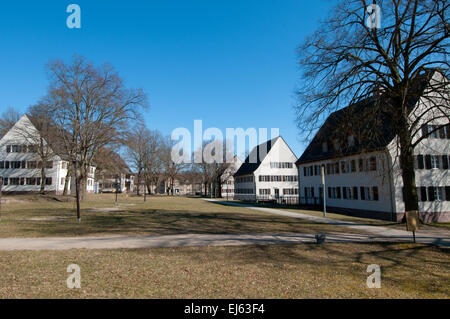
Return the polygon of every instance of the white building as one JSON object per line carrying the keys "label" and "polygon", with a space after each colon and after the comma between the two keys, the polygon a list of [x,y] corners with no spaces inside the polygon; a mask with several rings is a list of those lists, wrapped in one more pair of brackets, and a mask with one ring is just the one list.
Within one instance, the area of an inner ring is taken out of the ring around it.
{"label": "white building", "polygon": [[[23,115],[19,120],[0,141],[0,175],[3,179],[3,184],[2,191],[16,193],[35,192],[39,192],[41,188],[41,183],[45,183],[45,192],[49,192],[59,194],[63,193],[67,172],[67,168],[68,162],[64,160],[58,155],[54,155],[47,163],[43,164],[39,156],[36,151],[36,146],[31,144],[33,139],[29,138],[34,134],[39,137],[39,133],[27,115]],[[45,180],[42,180],[42,176],[41,171],[42,165],[45,165]]]}
{"label": "white building", "polygon": [[291,204],[298,200],[298,172],[295,163],[297,158],[282,137],[277,137],[255,147],[234,175],[235,187],[235,199],[241,200],[264,201],[289,201]]}
{"label": "white building", "polygon": [[[347,107],[330,115],[300,158],[297,162],[299,176],[300,204],[321,204],[323,197],[321,170],[323,164],[325,169],[325,191],[328,210],[347,214],[394,221],[402,221],[405,211],[403,196],[403,184],[399,162],[399,144],[394,132],[392,118],[380,116],[376,123],[367,123],[369,116],[364,115],[371,110],[371,101],[367,100],[359,104]],[[450,222],[450,176],[449,172],[450,136],[449,116],[426,123],[430,118],[424,118],[419,125],[425,133],[430,128],[439,128],[435,133],[420,142],[415,148],[415,171],[417,190],[419,198],[419,212],[426,222],[435,221]],[[415,120],[415,114],[422,114],[428,103],[426,88],[430,82],[430,77],[420,82],[419,97],[410,103],[410,119]],[[443,81],[440,73],[434,72],[431,81]],[[353,119],[346,118],[345,113],[349,107],[355,108],[351,111]],[[333,140],[338,131],[344,131],[347,135]],[[417,140],[417,135],[413,141]]]}
{"label": "white building", "polygon": [[[41,188],[41,183],[44,183],[44,190],[46,193],[63,194],[66,178],[69,178],[67,185],[67,189],[68,193],[75,191],[73,178],[67,176],[68,170],[68,161],[62,154],[61,150],[52,150],[43,138],[44,145],[48,148],[47,154],[53,154],[47,163],[42,163],[42,160],[37,151],[36,141],[39,141],[40,133],[32,121],[27,115],[23,115],[19,120],[0,141],[0,175],[3,179],[2,191],[8,193],[39,193]],[[94,187],[95,167],[89,167],[86,188],[87,192],[94,192]],[[42,180],[42,166],[45,165],[45,180]]]}
{"label": "white building", "polygon": [[234,179],[233,175],[235,174],[242,164],[242,162],[239,158],[238,156],[234,156],[233,161],[226,169],[222,175],[221,178],[222,185],[221,190],[221,194],[222,198],[231,199],[233,199],[235,194],[235,190],[234,192],[235,186]]}

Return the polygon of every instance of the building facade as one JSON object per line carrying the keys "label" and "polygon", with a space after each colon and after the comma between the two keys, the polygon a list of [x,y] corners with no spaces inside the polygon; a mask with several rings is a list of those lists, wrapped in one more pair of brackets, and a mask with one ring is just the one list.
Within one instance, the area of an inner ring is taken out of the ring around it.
{"label": "building facade", "polygon": [[242,164],[242,162],[239,158],[238,156],[234,156],[233,161],[226,169],[224,173],[222,174],[221,179],[221,197],[223,198],[230,199],[234,199],[235,191],[235,186],[234,175],[238,170]]}
{"label": "building facade", "polygon": [[[297,162],[299,176],[300,204],[321,205],[325,194],[328,208],[341,213],[385,220],[401,221],[405,213],[402,173],[399,161],[399,139],[393,132],[392,121],[389,119],[381,120],[379,126],[368,125],[368,129],[358,136],[350,134],[345,138],[338,141],[331,141],[326,138],[334,135],[333,130],[339,129],[339,123],[345,120],[344,109],[331,114]],[[450,127],[447,118],[436,119],[423,116],[418,124],[422,129],[420,134],[416,135],[412,141],[425,136],[414,149],[415,177],[419,202],[419,212],[424,222],[450,222],[450,176],[449,172],[450,150]],[[426,83],[424,91],[417,100],[411,102],[410,120],[414,122],[417,118],[415,114],[427,114],[431,97],[426,97]],[[372,107],[368,101],[360,110],[361,116],[356,116],[356,121],[364,122],[364,110]],[[443,81],[442,75],[435,73],[429,81]],[[383,137],[374,141],[372,128],[384,134],[377,134]],[[321,172],[323,166],[325,175],[325,193],[323,188]],[[350,126],[352,122],[348,122],[343,125]]]}
{"label": "building facade", "polygon": [[[27,115],[23,115],[0,141],[0,176],[3,180],[3,184],[2,191],[6,193],[36,193],[40,192],[42,183],[44,186],[44,191],[50,193],[62,194],[67,176],[68,161],[64,160],[58,155],[54,155],[44,164],[36,149],[37,146],[32,143],[30,136],[34,135],[39,136],[39,132],[33,124]],[[45,178],[42,178],[42,169],[43,165],[45,169]]]}
{"label": "building facade", "polygon": [[298,172],[295,163],[298,159],[281,136],[279,136],[255,147],[234,175],[235,194],[234,198],[238,200],[255,201],[276,201],[287,202],[295,204],[298,199]]}

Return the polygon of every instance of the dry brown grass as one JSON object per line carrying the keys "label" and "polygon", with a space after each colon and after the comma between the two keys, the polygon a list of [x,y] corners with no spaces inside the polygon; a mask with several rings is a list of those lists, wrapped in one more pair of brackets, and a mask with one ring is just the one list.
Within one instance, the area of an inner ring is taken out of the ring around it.
{"label": "dry brown grass", "polygon": [[[443,249],[423,245],[403,244],[327,244],[320,245],[310,244],[269,246],[178,248],[123,250],[92,250],[0,252],[0,298],[450,298],[450,278],[448,252]],[[367,289],[366,284],[367,275],[366,270],[369,264],[380,264],[382,273],[382,289]],[[81,268],[81,289],[70,289],[66,288],[67,266],[76,262]]]}
{"label": "dry brown grass", "polygon": [[179,197],[149,197],[145,204],[142,197],[126,197],[121,194],[117,207],[114,202],[114,194],[89,196],[87,201],[82,203],[82,219],[81,223],[76,222],[74,205],[73,201],[55,201],[52,197],[26,196],[10,197],[17,201],[3,205],[0,226],[0,237],[51,237],[92,235],[96,236],[111,235],[153,235],[199,233],[209,234],[226,233],[336,233],[340,232],[351,233],[361,233],[344,227],[315,223],[299,219],[274,215],[241,207],[236,207],[214,204],[200,199]]}

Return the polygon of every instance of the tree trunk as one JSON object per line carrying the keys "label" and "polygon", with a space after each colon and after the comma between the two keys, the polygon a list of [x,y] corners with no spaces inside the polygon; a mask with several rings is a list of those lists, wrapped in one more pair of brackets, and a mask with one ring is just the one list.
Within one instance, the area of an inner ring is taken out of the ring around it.
{"label": "tree trunk", "polygon": [[141,182],[141,176],[140,178],[141,173],[139,172],[138,171],[137,178],[137,196],[140,196],[140,190],[141,184],[140,180]]}
{"label": "tree trunk", "polygon": [[409,130],[409,126],[407,120],[407,116],[401,115],[399,121],[399,131],[398,133],[400,141],[400,163],[402,175],[403,185],[403,195],[405,206],[405,211],[418,211],[418,199],[415,179],[414,160],[414,152],[412,144],[412,138]]}
{"label": "tree trunk", "polygon": [[79,223],[81,221],[80,208],[80,176],[78,171],[76,170],[75,182],[76,196],[76,203],[77,219]]}
{"label": "tree trunk", "polygon": [[41,170],[41,179],[40,194],[45,194],[45,182],[46,178],[45,167],[45,163],[43,162]]}
{"label": "tree trunk", "polygon": [[63,194],[65,196],[67,195],[69,182],[71,174],[71,170],[68,165],[67,173],[65,178]]}

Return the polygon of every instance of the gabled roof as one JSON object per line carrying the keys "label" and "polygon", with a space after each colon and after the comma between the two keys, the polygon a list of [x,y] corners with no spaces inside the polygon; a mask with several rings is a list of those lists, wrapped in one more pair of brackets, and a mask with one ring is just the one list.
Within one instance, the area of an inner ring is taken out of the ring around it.
{"label": "gabled roof", "polygon": [[234,177],[238,176],[249,175],[253,173],[253,172],[257,170],[261,163],[270,151],[272,147],[276,142],[276,141],[282,137],[279,136],[275,138],[267,141],[261,144],[256,146],[249,154],[245,160],[237,171],[234,175]]}
{"label": "gabled roof", "polygon": [[[395,138],[396,134],[394,128],[394,120],[389,109],[382,106],[389,106],[389,99],[382,94],[375,95],[330,114],[309,145],[296,163],[296,165],[310,162],[351,155],[383,149]],[[419,77],[412,83],[412,88],[416,92],[408,102],[408,109],[411,112],[419,100],[428,84],[433,72],[429,71]],[[349,136],[353,136],[354,143],[349,143]],[[326,152],[323,148],[326,142]],[[335,148],[334,143],[340,147]]]}

